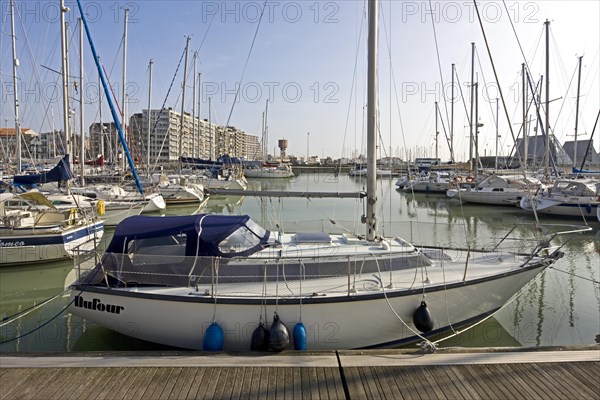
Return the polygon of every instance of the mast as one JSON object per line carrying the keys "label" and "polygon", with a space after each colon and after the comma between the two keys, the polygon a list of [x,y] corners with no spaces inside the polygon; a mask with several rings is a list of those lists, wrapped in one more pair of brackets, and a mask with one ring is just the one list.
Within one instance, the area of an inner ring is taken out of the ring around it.
{"label": "mast", "polygon": [[179,149],[178,153],[179,157],[179,163],[178,174],[181,175],[182,171],[183,140],[184,128],[184,118],[185,96],[187,70],[188,58],[189,44],[191,37],[188,36],[186,39],[185,56],[184,69],[183,76],[182,93],[181,116],[180,121],[179,144]]}
{"label": "mast", "polygon": [[[17,74],[17,68],[19,64],[16,48],[16,40],[14,16],[15,15],[14,4],[14,0],[11,0],[10,4],[11,14],[11,27],[12,43],[13,65],[13,76],[14,98],[15,131],[16,149],[16,166],[17,170],[16,174],[20,174],[22,167],[21,135],[21,131],[19,117],[18,87]],[[10,152],[7,150],[7,157]]]}
{"label": "mast", "polygon": [[454,99],[454,95],[455,97],[454,88],[454,87],[455,64],[453,62],[452,67],[452,72],[451,95],[451,112],[450,135],[450,148],[451,162],[453,163],[455,162],[454,155]]}
{"label": "mast", "polygon": [[438,151],[438,140],[439,136],[438,121],[438,111],[439,113],[438,107],[438,103],[436,100],[435,105],[435,111],[436,115],[435,122],[435,159],[437,160],[439,156]]}
{"label": "mast", "polygon": [[268,102],[269,104],[268,99],[267,97],[265,110],[264,129],[264,139],[263,143],[264,149],[265,161],[267,161],[268,157]]}
{"label": "mast", "polygon": [[139,191],[143,196],[144,190],[139,178],[132,158],[128,150],[127,145],[119,119],[117,112],[110,94],[109,88],[101,67],[99,58],[92,39],[90,32],[80,0],[77,0],[77,5],[85,27],[86,33],[98,72],[100,76],[106,97],[121,143],[124,148],[128,163],[130,167],[135,181]]}
{"label": "mast", "polygon": [[84,93],[83,74],[84,76],[83,67],[84,69],[83,60],[83,20],[79,17],[79,35],[80,33],[79,42],[80,61],[79,66],[79,91],[80,113],[80,173],[81,185],[84,186],[85,184],[85,146],[84,141],[85,137],[84,130]]}
{"label": "mast", "polygon": [[475,98],[475,119],[474,123],[475,127],[475,135],[474,137],[475,141],[474,146],[475,156],[475,160],[474,173],[476,177],[478,175],[479,167],[478,139],[480,125],[478,121],[478,82],[474,82]]}
{"label": "mast", "polygon": [[496,98],[496,119],[495,123],[496,127],[496,146],[495,155],[496,153],[495,160],[495,170],[498,170],[498,151],[499,131],[499,125],[498,127],[499,121],[499,105],[498,98]]}
{"label": "mast", "polygon": [[367,188],[366,240],[373,241],[376,236],[377,227],[376,208],[377,199],[376,194],[376,143],[377,111],[376,107],[377,95],[377,57],[378,35],[378,0],[370,0],[368,6],[368,18],[369,22],[368,41],[368,62],[367,85]]}
{"label": "mast", "polygon": [[[127,60],[127,28],[129,8],[124,8],[124,23],[123,46],[123,54],[122,77],[122,92],[121,115],[121,123],[126,142],[128,138],[127,132],[126,109],[126,82]],[[124,172],[125,168],[125,163],[124,150],[120,153],[124,155],[121,158],[121,167]]]}
{"label": "mast", "polygon": [[549,169],[550,147],[550,129],[549,106],[550,102],[549,85],[550,80],[549,79],[549,27],[550,23],[547,19],[544,24],[545,24],[546,44],[546,65],[545,88],[546,86],[545,97],[546,97],[545,104],[546,109],[545,116],[546,149],[545,160],[545,174],[547,179],[549,176]]}
{"label": "mast", "polygon": [[195,51],[193,57],[193,90],[192,113],[192,151],[191,156],[196,158],[196,86],[197,82],[196,78],[197,70],[197,61],[198,51]]}
{"label": "mast", "polygon": [[580,90],[581,70],[582,60],[583,56],[580,56],[578,62],[578,80],[577,93],[576,106],[575,119],[574,142],[574,150],[573,167],[577,167],[577,145],[578,123],[579,106]]}
{"label": "mast", "polygon": [[64,6],[64,0],[60,0],[61,10],[60,16],[61,32],[61,48],[62,68],[63,116],[64,138],[64,151],[65,155],[70,154],[70,149],[69,108],[68,85],[68,74],[67,51],[67,41],[65,25],[65,13],[70,12],[69,8]]}
{"label": "mast", "polygon": [[475,48],[475,44],[476,43],[472,42],[472,53],[471,76],[471,92],[470,103],[471,107],[470,112],[470,123],[469,146],[469,161],[470,169],[473,170],[473,147],[474,131],[473,133],[474,123],[473,119],[474,113],[474,99],[475,95],[474,92],[475,88],[474,79],[475,81],[474,74],[474,68]]}
{"label": "mast", "polygon": [[154,60],[150,59],[149,64],[149,78],[148,101],[148,105],[147,116],[148,120],[147,127],[147,177],[150,178],[150,169],[151,147],[151,108],[152,86],[152,71],[153,61]]}
{"label": "mast", "polygon": [[213,152],[213,136],[212,132],[211,113],[211,97],[209,97],[208,100],[208,105],[209,111],[208,115],[209,135],[209,160],[211,160],[212,162]]}
{"label": "mast", "polygon": [[523,141],[524,153],[522,157],[524,164],[524,169],[527,170],[528,156],[528,142],[527,119],[528,97],[528,93],[526,81],[526,74],[525,63],[522,63],[522,81],[523,91],[522,95],[523,99],[522,112],[522,119]]}
{"label": "mast", "polygon": [[[100,146],[101,154],[104,158],[105,152],[105,144],[104,140],[105,132],[105,127],[103,122],[102,113],[102,95],[101,84],[102,86],[101,77],[99,73],[98,75],[98,86],[99,104],[99,108],[100,130]],[[100,59],[99,57],[99,61],[100,63]],[[102,165],[102,169],[104,168]]]}
{"label": "mast", "polygon": [[198,119],[198,148],[203,150],[198,152],[200,158],[204,158],[205,149],[205,145],[203,139],[202,141],[203,131],[201,113],[201,77],[202,73],[198,71],[198,77],[197,75],[198,83],[198,89],[197,87],[198,93],[197,101]]}

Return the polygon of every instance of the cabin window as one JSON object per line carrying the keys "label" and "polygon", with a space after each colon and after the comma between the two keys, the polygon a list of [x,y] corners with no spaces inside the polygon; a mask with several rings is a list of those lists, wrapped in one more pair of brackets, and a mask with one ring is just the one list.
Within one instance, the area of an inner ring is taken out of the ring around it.
{"label": "cabin window", "polygon": [[138,255],[156,255],[179,256],[185,256],[187,237],[184,233],[179,233],[179,234],[148,238],[136,239],[129,241],[127,248],[127,253]]}
{"label": "cabin window", "polygon": [[223,254],[232,253],[237,253],[245,251],[250,249],[260,244],[260,239],[254,233],[244,226],[239,228],[219,243],[219,249]]}

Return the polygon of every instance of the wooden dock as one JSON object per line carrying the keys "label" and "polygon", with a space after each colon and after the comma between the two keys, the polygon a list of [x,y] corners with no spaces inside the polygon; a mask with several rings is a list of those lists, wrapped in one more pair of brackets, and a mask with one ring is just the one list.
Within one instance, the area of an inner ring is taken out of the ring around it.
{"label": "wooden dock", "polygon": [[596,399],[600,398],[600,349],[593,348],[579,351],[519,351],[408,353],[397,350],[359,352],[355,351],[267,354],[233,354],[180,353],[140,354],[135,353],[36,355],[0,355],[0,399],[272,399]]}

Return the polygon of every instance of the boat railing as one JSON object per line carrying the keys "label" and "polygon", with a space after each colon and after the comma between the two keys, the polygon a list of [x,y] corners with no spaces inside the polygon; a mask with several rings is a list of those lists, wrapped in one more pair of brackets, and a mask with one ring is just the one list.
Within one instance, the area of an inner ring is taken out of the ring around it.
{"label": "boat railing", "polygon": [[131,255],[116,253],[106,253],[94,269],[89,269],[97,254],[88,254],[83,267],[77,267],[78,277],[75,286],[93,286],[117,288],[132,288],[149,286],[171,288],[188,288],[189,294],[197,296],[242,296],[259,297],[263,295],[287,297],[300,294],[300,287],[310,288],[309,296],[347,295],[366,290],[380,290],[382,284],[387,286],[392,284],[392,273],[396,284],[401,281],[408,285],[415,284],[415,271],[420,267],[427,267],[432,265],[428,257],[414,252],[400,257],[374,257],[368,253],[363,256],[338,255],[311,257],[303,255],[285,258],[260,258],[250,257],[228,258],[161,255]]}

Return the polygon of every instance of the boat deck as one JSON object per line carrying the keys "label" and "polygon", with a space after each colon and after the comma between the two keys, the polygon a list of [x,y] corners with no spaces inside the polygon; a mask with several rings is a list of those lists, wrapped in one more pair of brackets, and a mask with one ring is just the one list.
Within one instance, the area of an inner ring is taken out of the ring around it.
{"label": "boat deck", "polygon": [[0,399],[230,399],[247,398],[300,399],[420,399],[430,398],[451,399],[463,398],[558,399],[600,399],[600,349],[591,348],[575,351],[522,351],[462,352],[444,351],[433,354],[405,353],[399,350],[375,351],[350,351],[303,353],[209,355],[197,352],[173,353],[66,354],[59,356],[1,356],[0,361]]}

